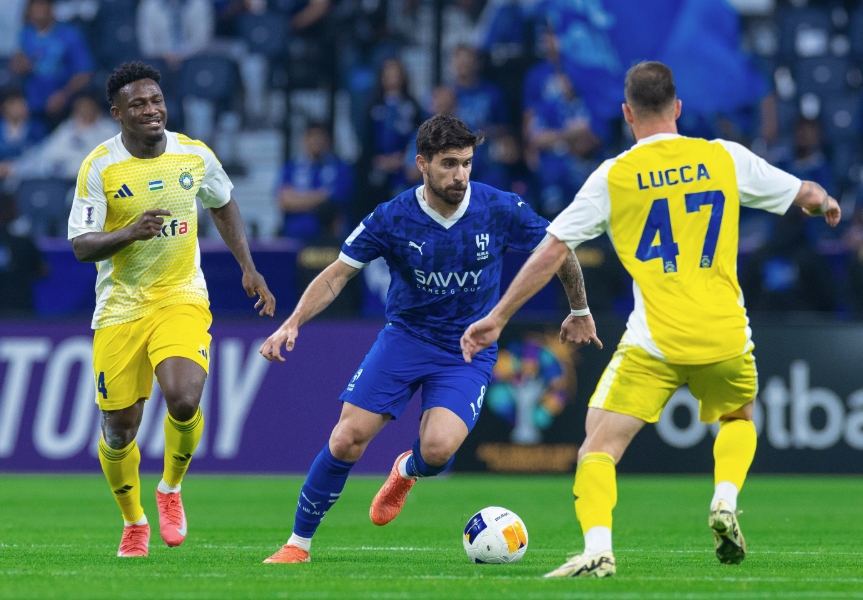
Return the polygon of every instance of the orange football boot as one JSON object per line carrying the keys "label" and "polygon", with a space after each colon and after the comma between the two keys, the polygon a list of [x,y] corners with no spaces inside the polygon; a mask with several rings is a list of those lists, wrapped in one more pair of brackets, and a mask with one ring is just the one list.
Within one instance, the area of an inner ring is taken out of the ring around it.
{"label": "orange football boot", "polygon": [[123,534],[117,555],[119,557],[148,557],[148,544],[150,536],[150,528],[148,523],[143,525],[131,525],[125,526]]}
{"label": "orange football boot", "polygon": [[400,455],[396,460],[392,470],[386,482],[373,499],[370,509],[370,517],[373,523],[380,526],[386,525],[398,516],[403,507],[407,497],[417,479],[406,479],[401,476],[398,469],[399,463],[406,457],[412,454],[412,449]]}
{"label": "orange football boot", "polygon": [[306,563],[310,562],[310,557],[308,552],[296,546],[285,544],[280,550],[273,555],[263,561],[263,563]]}
{"label": "orange football boot", "polygon": [[175,493],[164,494],[156,490],[156,496],[159,515],[160,534],[165,543],[170,547],[176,547],[183,543],[187,533],[187,523],[179,491]]}

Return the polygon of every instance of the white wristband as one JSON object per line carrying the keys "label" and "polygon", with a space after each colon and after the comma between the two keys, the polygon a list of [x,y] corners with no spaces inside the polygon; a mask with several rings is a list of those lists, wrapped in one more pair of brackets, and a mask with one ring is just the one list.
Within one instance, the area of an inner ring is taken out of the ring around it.
{"label": "white wristband", "polygon": [[591,314],[589,307],[584,309],[578,309],[580,310],[572,309],[571,312],[571,316],[577,317],[581,317],[586,316]]}

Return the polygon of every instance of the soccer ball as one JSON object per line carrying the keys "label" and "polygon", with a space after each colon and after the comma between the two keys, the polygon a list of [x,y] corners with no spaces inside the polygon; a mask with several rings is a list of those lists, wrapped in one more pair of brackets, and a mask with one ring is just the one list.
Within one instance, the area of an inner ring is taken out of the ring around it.
{"label": "soccer ball", "polygon": [[516,563],[521,560],[527,550],[528,540],[527,530],[523,522],[513,511],[500,507],[487,507],[474,515],[468,522],[464,530],[463,544],[468,557],[473,563],[488,564]]}

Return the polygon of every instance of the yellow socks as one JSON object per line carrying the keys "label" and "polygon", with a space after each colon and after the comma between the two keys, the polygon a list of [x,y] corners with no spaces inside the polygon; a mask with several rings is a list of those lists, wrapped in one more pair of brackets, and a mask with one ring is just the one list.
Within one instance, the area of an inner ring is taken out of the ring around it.
{"label": "yellow socks", "polygon": [[753,460],[757,443],[757,436],[754,425],[751,421],[738,419],[722,422],[714,444],[715,474],[716,490],[712,504],[721,498],[727,500],[731,505],[732,510],[736,510],[737,494],[743,485],[749,468]]}
{"label": "yellow socks", "polygon": [[104,440],[100,436],[99,445],[99,458],[104,473],[123,515],[124,520],[128,523],[135,523],[143,517],[144,513],[140,500],[140,482],[138,470],[140,462],[140,452],[135,441],[123,449],[115,450],[108,447]]}
{"label": "yellow socks", "polygon": [[615,461],[611,455],[599,452],[593,452],[585,455],[578,464],[573,491],[575,498],[575,511],[585,536],[585,554],[595,554],[611,550],[612,511],[617,501],[616,474]]}
{"label": "yellow socks", "polygon": [[199,407],[194,417],[185,423],[174,420],[168,413],[164,424],[165,438],[165,463],[163,478],[167,485],[173,487],[180,485],[190,461],[202,435],[204,422],[202,411]]}

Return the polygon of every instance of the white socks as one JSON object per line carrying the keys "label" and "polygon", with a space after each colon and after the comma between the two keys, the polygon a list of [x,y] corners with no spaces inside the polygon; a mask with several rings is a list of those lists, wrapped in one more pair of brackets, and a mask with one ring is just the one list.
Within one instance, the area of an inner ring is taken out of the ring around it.
{"label": "white socks", "polygon": [[407,473],[406,468],[407,462],[411,455],[409,455],[404,458],[398,463],[398,471],[401,476],[405,479],[415,479],[417,478],[412,476]]}
{"label": "white socks", "polygon": [[732,482],[722,481],[715,485],[715,492],[711,504],[711,510],[719,500],[724,500],[728,502],[732,511],[736,511],[737,507],[737,499],[739,490]]}
{"label": "white socks", "polygon": [[128,522],[124,520],[124,524],[125,526],[138,525],[144,525],[148,524],[148,522],[146,516],[147,515],[143,515],[142,518],[137,521],[133,523]]}
{"label": "white socks", "polygon": [[584,535],[585,545],[584,554],[593,555],[612,551],[612,533],[610,528],[603,526],[594,526],[587,531]]}
{"label": "white socks", "polygon": [[156,489],[161,493],[165,494],[172,493],[176,493],[180,491],[182,485],[178,485],[174,487],[170,486],[166,483],[164,479],[161,479]]}
{"label": "white socks", "polygon": [[311,545],[312,538],[306,538],[298,536],[292,533],[292,534],[287,543],[287,545],[292,545],[297,547],[309,553]]}

